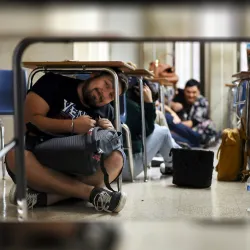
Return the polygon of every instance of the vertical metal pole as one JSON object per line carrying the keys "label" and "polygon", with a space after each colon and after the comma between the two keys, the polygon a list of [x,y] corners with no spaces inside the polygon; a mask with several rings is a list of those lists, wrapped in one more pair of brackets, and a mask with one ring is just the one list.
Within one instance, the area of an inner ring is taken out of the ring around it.
{"label": "vertical metal pole", "polygon": [[146,183],[148,179],[147,172],[147,156],[146,139],[146,135],[145,118],[144,100],[143,89],[143,82],[142,77],[139,77],[140,96],[141,107],[141,111],[142,127],[142,135],[143,153],[143,158],[144,176],[144,180]]}
{"label": "vertical metal pole", "polygon": [[[235,110],[237,119],[240,120],[240,115],[238,115],[238,109],[239,111],[238,107],[239,103],[238,105],[240,99],[239,95],[240,96],[239,92],[240,93],[241,84],[241,80],[240,79],[237,87],[236,90],[236,101]],[[245,100],[245,104],[246,106],[246,102]]]}
{"label": "vertical metal pole", "polygon": [[[4,125],[1,119],[0,121],[1,137],[1,151],[4,147]],[[4,157],[5,159],[4,155],[1,160],[2,168],[2,179],[5,180],[6,171],[4,163]]]}
{"label": "vertical metal pole", "polygon": [[250,126],[249,122],[250,118],[249,120],[249,110],[250,106],[249,97],[250,90],[249,90],[250,88],[249,83],[250,85],[250,81],[248,78],[246,85],[246,103],[245,101],[246,105],[245,103],[246,111],[246,134],[247,138],[245,146],[245,151],[248,152],[248,146],[249,130],[249,124]]}
{"label": "vertical metal pole", "polygon": [[16,48],[14,52],[13,59],[13,79],[14,87],[13,85],[14,91],[14,134],[17,144],[15,150],[15,167],[16,173],[17,195],[17,202],[18,220],[22,221],[27,219],[27,212],[26,189],[26,178],[24,156],[24,137],[25,133],[24,124],[24,104],[25,84],[23,81],[23,73],[21,67],[21,58],[23,51],[23,47],[25,44],[20,43]]}
{"label": "vertical metal pole", "polygon": [[204,42],[200,42],[200,90],[202,95],[203,95],[207,94],[205,92],[205,76],[206,70],[205,72],[206,67],[205,52],[205,44]]}
{"label": "vertical metal pole", "polygon": [[134,163],[133,158],[132,143],[131,136],[129,128],[126,124],[122,124],[122,128],[124,129],[126,137],[127,146],[128,154],[129,164],[131,175],[132,183],[134,180]]}
{"label": "vertical metal pole", "polygon": [[[105,71],[110,72],[112,75],[114,79],[115,99],[114,97],[115,114],[115,129],[119,132],[121,132],[120,112],[119,93],[119,80],[117,75],[115,71],[111,69],[105,69]],[[122,174],[120,174],[120,175],[117,182],[118,187],[118,191],[122,191]]]}
{"label": "vertical metal pole", "polygon": [[159,83],[160,95],[161,109],[161,110],[165,116],[165,99],[164,86],[163,86],[160,84]]}
{"label": "vertical metal pole", "polygon": [[173,42],[173,46],[172,55],[173,55],[172,60],[172,64],[175,69],[175,58],[176,48],[176,44],[177,43]]}

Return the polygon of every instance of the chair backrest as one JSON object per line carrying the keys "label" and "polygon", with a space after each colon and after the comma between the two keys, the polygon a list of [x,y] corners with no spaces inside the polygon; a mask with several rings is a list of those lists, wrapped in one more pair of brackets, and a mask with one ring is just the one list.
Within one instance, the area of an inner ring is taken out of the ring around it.
{"label": "chair backrest", "polygon": [[[124,94],[119,97],[120,107],[120,119],[121,123],[125,123],[126,121],[127,116],[126,103],[126,95]],[[77,79],[85,80],[89,78],[90,76],[90,74],[77,74],[73,76]]]}
{"label": "chair backrest", "polygon": [[[12,115],[14,112],[14,98],[13,79],[13,71],[11,70],[0,70],[0,114],[3,115]],[[27,88],[27,77],[26,72],[27,71],[23,70],[23,83],[25,83]],[[25,91],[26,93],[26,89],[25,87]],[[25,97],[25,92],[24,95]]]}
{"label": "chair backrest", "polygon": [[126,94],[124,94],[120,96],[120,119],[121,123],[126,123],[127,115],[126,100]]}

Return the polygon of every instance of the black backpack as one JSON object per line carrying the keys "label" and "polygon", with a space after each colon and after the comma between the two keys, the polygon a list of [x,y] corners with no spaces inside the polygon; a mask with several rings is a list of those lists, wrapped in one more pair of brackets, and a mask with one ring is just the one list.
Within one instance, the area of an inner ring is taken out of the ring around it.
{"label": "black backpack", "polygon": [[173,158],[173,184],[179,186],[197,188],[207,188],[211,186],[212,181],[212,177],[214,166],[213,167],[214,156],[214,152],[210,151],[191,149],[173,148],[170,152]]}

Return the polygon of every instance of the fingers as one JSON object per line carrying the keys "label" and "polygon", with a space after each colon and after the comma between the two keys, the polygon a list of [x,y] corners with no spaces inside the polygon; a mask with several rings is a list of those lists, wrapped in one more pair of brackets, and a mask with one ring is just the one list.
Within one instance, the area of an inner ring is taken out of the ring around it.
{"label": "fingers", "polygon": [[98,125],[103,126],[113,126],[111,122],[107,120],[108,121],[100,121],[98,124]]}
{"label": "fingers", "polygon": [[92,119],[92,117],[88,115],[83,115],[79,117],[81,117],[87,119],[85,118]]}
{"label": "fingers", "polygon": [[90,123],[93,128],[96,124],[96,121],[92,119],[90,119]]}
{"label": "fingers", "polygon": [[99,126],[104,129],[113,128],[113,127],[112,123],[108,120],[104,120],[106,121],[101,121],[98,123],[98,127]]}

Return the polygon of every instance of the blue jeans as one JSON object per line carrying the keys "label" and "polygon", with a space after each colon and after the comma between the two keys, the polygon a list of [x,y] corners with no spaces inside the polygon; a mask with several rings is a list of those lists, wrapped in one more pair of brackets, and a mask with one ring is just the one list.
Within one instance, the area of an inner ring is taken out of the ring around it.
{"label": "blue jeans", "polygon": [[[180,148],[180,147],[175,141],[172,137],[169,129],[166,127],[155,124],[155,128],[152,134],[147,137],[146,139],[147,161],[148,163],[152,161],[153,157],[155,157],[158,152],[159,152],[164,159],[165,162],[169,162],[172,161],[172,156],[169,155],[171,149],[174,148]],[[143,161],[142,163],[143,158],[142,153],[138,153],[133,155],[134,167],[134,173],[135,177],[139,175],[143,170]],[[127,159],[123,169],[122,176],[124,181],[131,181],[131,175],[130,170],[128,166],[128,161]]]}
{"label": "blue jeans", "polygon": [[173,117],[168,113],[166,113],[166,120],[168,124],[169,128],[172,133],[172,137],[178,142],[183,142],[187,143],[190,147],[199,147],[200,145],[201,139],[201,135],[197,132],[194,131],[190,128],[181,123],[177,124],[176,125],[173,121]]}

